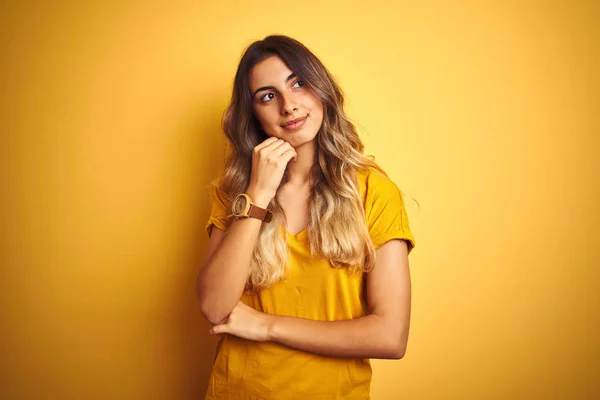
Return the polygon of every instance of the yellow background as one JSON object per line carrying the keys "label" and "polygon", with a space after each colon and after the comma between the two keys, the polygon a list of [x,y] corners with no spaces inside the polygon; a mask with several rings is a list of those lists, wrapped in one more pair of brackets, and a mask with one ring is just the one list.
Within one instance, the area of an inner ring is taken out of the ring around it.
{"label": "yellow background", "polygon": [[600,105],[598,1],[400,2],[257,2],[224,0],[216,2],[16,2],[0,5],[1,175],[1,399],[203,399],[214,347],[195,297],[195,280],[207,239],[203,229],[209,211],[207,186],[224,162],[220,118],[228,100],[235,69],[245,45],[270,33],[288,34],[306,44],[338,78],[347,97],[348,110],[369,150],[408,196],[407,207],[418,244],[410,259],[413,283],[413,311],[408,353],[402,361],[373,360],[372,399],[588,399],[600,397],[600,294]]}

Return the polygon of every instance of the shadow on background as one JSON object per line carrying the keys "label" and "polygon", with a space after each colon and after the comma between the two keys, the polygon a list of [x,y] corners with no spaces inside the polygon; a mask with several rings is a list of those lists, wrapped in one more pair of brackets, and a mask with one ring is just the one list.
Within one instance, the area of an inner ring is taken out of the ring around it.
{"label": "shadow on background", "polygon": [[[184,270],[186,278],[176,289],[175,309],[177,313],[178,332],[177,343],[173,350],[179,353],[182,362],[180,366],[181,371],[182,383],[186,389],[184,394],[186,398],[204,398],[215,352],[216,339],[208,333],[210,325],[202,316],[196,294],[196,280],[208,241],[208,236],[205,230],[205,225],[210,213],[209,185],[219,174],[224,163],[224,148],[226,140],[220,126],[222,115],[224,107],[213,104],[199,104],[198,107],[208,111],[209,117],[198,119],[197,125],[193,126],[189,133],[192,137],[191,142],[199,144],[199,157],[191,167],[196,171],[202,171],[198,175],[197,187],[199,191],[197,205],[193,209],[197,212],[189,217],[195,221],[189,234],[190,241],[184,254],[185,266]],[[206,120],[210,121],[209,125],[204,124]]]}

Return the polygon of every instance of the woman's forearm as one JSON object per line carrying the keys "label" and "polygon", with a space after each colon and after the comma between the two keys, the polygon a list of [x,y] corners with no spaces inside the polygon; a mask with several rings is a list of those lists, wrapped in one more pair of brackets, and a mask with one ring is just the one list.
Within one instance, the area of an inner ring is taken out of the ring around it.
{"label": "woman's forearm", "polygon": [[406,347],[408,336],[408,328],[401,331],[383,317],[373,314],[354,319],[338,321],[319,321],[283,316],[270,315],[268,339],[299,350],[328,356],[393,359],[399,359],[403,357]]}
{"label": "woman's forearm", "polygon": [[[202,313],[211,324],[217,324],[223,321],[233,309],[241,297],[248,277],[248,271],[252,256],[258,237],[262,221],[254,218],[246,218],[233,221],[227,231],[218,247],[210,258],[202,268],[197,279],[197,290]],[[257,206],[266,208],[269,203],[270,199],[250,194]]]}

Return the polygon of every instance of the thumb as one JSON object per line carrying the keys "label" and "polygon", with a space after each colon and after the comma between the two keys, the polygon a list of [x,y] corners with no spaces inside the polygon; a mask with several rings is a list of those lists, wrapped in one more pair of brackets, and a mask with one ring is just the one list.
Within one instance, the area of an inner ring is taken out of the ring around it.
{"label": "thumb", "polygon": [[221,325],[217,325],[212,327],[209,331],[210,334],[216,335],[224,333],[227,333],[227,325],[225,324]]}

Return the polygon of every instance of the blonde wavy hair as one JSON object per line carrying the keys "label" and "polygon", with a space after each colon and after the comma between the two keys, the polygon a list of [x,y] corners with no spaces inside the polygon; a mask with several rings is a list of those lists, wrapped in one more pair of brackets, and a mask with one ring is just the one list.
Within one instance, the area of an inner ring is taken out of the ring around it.
{"label": "blonde wavy hair", "polygon": [[[316,160],[311,175],[311,187],[307,233],[311,254],[327,259],[333,267],[348,267],[352,274],[371,271],[375,262],[375,251],[366,223],[364,211],[358,188],[358,175],[360,170],[373,169],[387,177],[385,172],[370,158],[363,154],[364,146],[359,137],[355,127],[344,113],[344,99],[342,91],[330,73],[316,56],[298,41],[283,35],[271,35],[250,45],[243,54],[235,76],[231,100],[223,116],[223,129],[228,140],[228,153],[224,170],[215,184],[215,188],[230,204],[237,195],[247,190],[251,172],[253,148],[268,138],[253,113],[249,81],[249,73],[254,66],[271,55],[279,56],[287,65],[322,102],[324,109],[323,123],[316,137]],[[251,260],[246,288],[247,292],[268,287],[286,277],[288,255],[287,236],[282,228],[286,220],[285,214],[275,195],[268,207],[273,212],[273,222],[262,224],[257,242]],[[288,180],[285,173],[280,187]]]}

